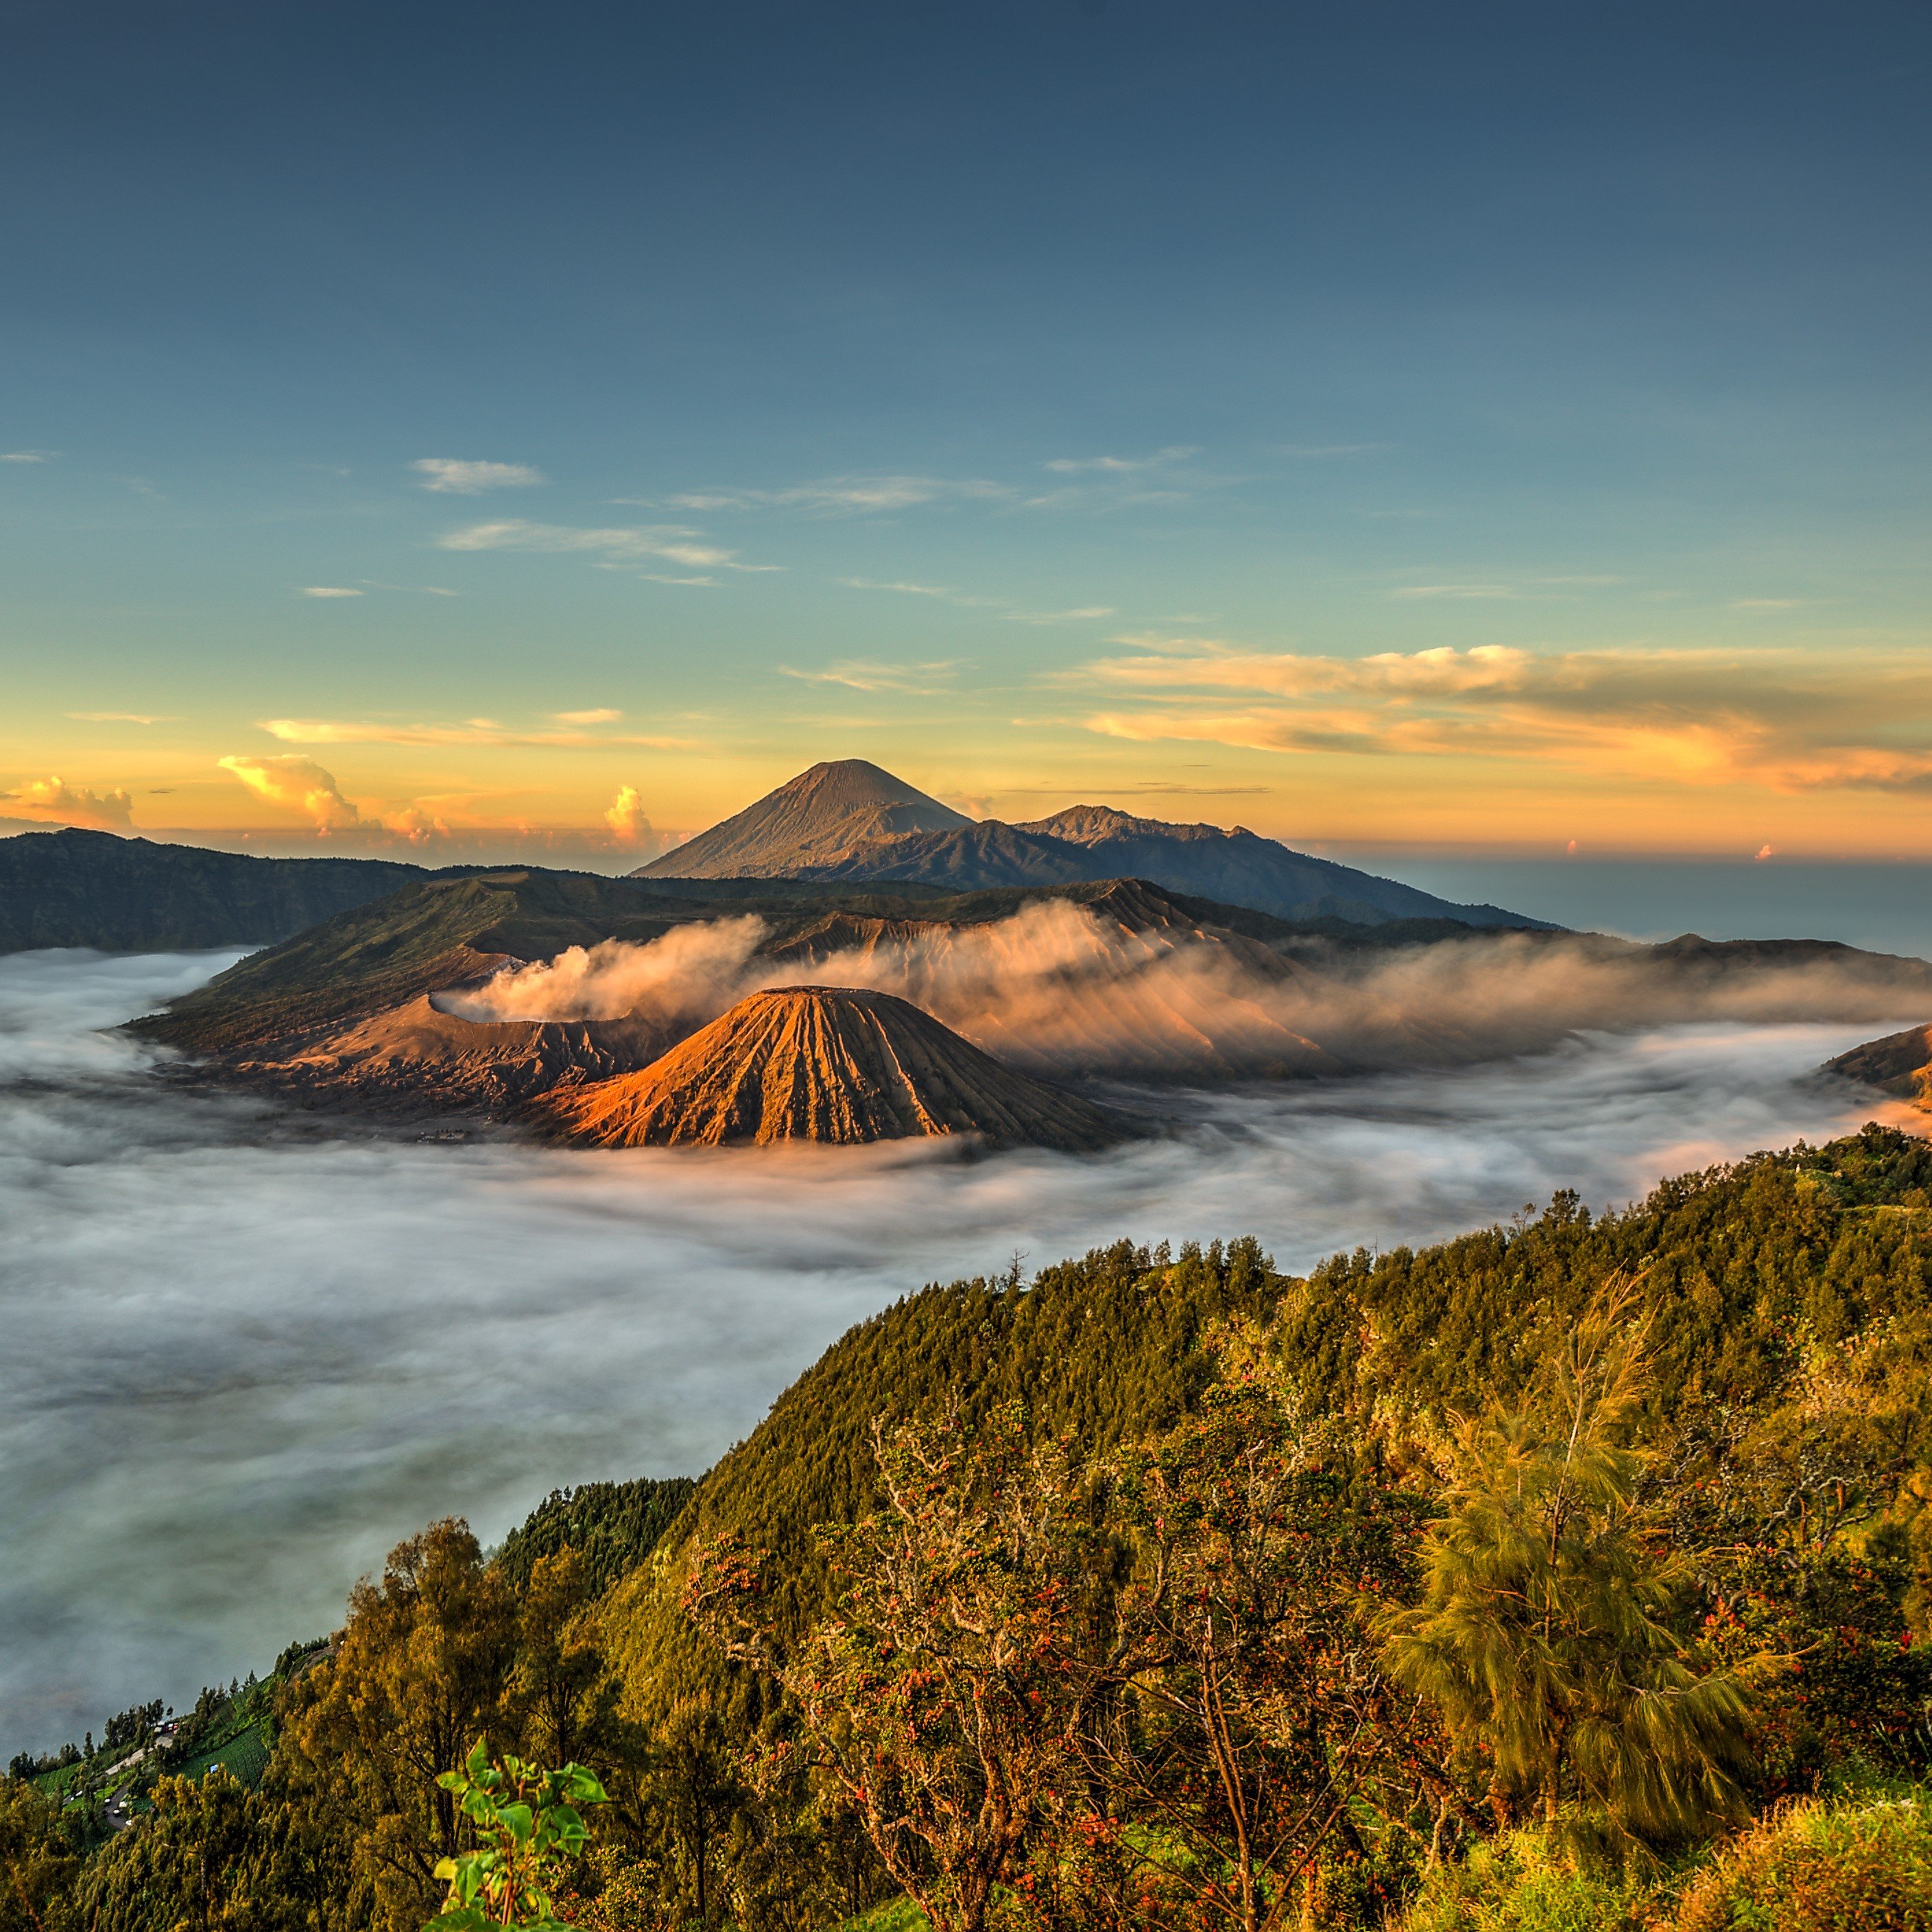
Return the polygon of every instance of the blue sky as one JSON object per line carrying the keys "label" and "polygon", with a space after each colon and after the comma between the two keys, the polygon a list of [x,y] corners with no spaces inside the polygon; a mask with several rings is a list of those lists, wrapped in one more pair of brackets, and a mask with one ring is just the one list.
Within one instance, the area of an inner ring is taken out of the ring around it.
{"label": "blue sky", "polygon": [[364,846],[511,838],[525,824],[596,842],[626,787],[635,837],[702,824],[818,756],[868,755],[972,808],[1023,817],[1095,795],[1318,843],[1926,854],[1932,714],[1926,646],[1930,15],[1909,7],[1260,8],[1054,3],[1021,8],[14,5],[0,23],[0,149],[7,180],[0,344],[1,605],[1,812]]}

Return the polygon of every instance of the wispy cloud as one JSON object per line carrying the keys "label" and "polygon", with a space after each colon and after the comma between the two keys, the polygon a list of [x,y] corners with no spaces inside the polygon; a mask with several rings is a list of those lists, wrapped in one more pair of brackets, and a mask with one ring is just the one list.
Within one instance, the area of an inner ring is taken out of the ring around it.
{"label": "wispy cloud", "polygon": [[1139,458],[1104,455],[1082,458],[1058,458],[1048,460],[1042,466],[1048,471],[1059,474],[1094,474],[1112,477],[1127,476],[1166,466],[1200,453],[1195,447],[1176,446],[1169,447]]}
{"label": "wispy cloud", "polygon": [[1002,614],[1008,621],[1035,625],[1054,625],[1071,622],[1098,621],[1118,614],[1114,607],[1085,606],[1054,611],[1009,610]]}
{"label": "wispy cloud", "polygon": [[555,712],[550,715],[556,722],[568,724],[586,726],[620,722],[624,715],[620,710],[607,707]]}
{"label": "wispy cloud", "polygon": [[280,718],[259,719],[257,727],[284,742],[308,746],[373,744],[418,747],[449,746],[579,748],[628,747],[664,749],[691,748],[695,742],[685,736],[617,734],[586,728],[584,718],[567,721],[567,728],[518,728],[484,717],[453,722],[400,722],[382,721]]}
{"label": "wispy cloud", "polygon": [[424,478],[422,488],[435,493],[472,495],[498,488],[530,487],[543,484],[548,480],[538,470],[524,464],[484,460],[434,458],[416,460],[409,466]]}
{"label": "wispy cloud", "polygon": [[944,501],[998,501],[1016,494],[1010,486],[980,478],[948,478],[903,474],[840,476],[782,488],[712,488],[678,493],[661,500],[620,499],[648,508],[658,506],[701,512],[762,508],[796,509],[826,514],[855,515],[885,514]]}
{"label": "wispy cloud", "polygon": [[584,555],[616,563],[660,559],[696,570],[721,569],[744,572],[770,572],[782,566],[744,563],[735,551],[702,541],[702,532],[680,526],[599,527],[568,526],[509,519],[475,524],[446,534],[437,539],[439,548],[454,551],[508,550],[540,554]]}
{"label": "wispy cloud", "polygon": [[70,712],[64,714],[68,718],[81,722],[124,722],[146,726],[163,722],[177,722],[175,716],[160,714],[137,714],[116,712]]}
{"label": "wispy cloud", "polygon": [[300,587],[298,594],[306,598],[318,599],[345,599],[360,598],[365,594],[362,589],[351,586],[309,586]]}
{"label": "wispy cloud", "polygon": [[1606,589],[1624,584],[1628,580],[1614,573],[1575,573],[1538,574],[1511,580],[1427,582],[1391,586],[1388,595],[1402,600],[1508,601],[1545,599],[1581,590]]}
{"label": "wispy cloud", "polygon": [[848,576],[836,580],[844,587],[926,598],[940,601],[962,608],[1002,610],[1009,607],[1011,600],[967,594],[948,587],[902,580],[880,580]]}
{"label": "wispy cloud", "polygon": [[1208,742],[1285,753],[1336,753],[1548,763],[1628,779],[1706,785],[1753,784],[1792,792],[1827,789],[1932,790],[1932,665],[1916,654],[1874,655],[1821,665],[1790,652],[1614,650],[1540,653],[1501,645],[1376,654],[1358,658],[1257,650],[1207,638],[1120,638],[1138,654],[1094,662],[1072,676],[1134,700],[1088,716],[1088,728],[1122,740]]}
{"label": "wispy cloud", "polygon": [[53,460],[59,452],[51,450],[34,449],[21,449],[0,453],[0,462],[19,465],[34,465],[44,464]]}
{"label": "wispy cloud", "polygon": [[966,594],[949,587],[906,581],[883,581],[858,578],[843,578],[836,580],[845,587],[916,596],[937,600],[962,608],[986,610],[1006,621],[1041,625],[1098,620],[1117,615],[1114,607],[1091,605],[1051,611],[1030,610],[1016,607],[1011,598]]}
{"label": "wispy cloud", "polygon": [[956,669],[956,661],[947,660],[908,664],[893,664],[847,659],[814,670],[784,665],[778,667],[783,675],[812,683],[837,685],[863,692],[893,692],[928,695],[944,687]]}
{"label": "wispy cloud", "polygon": [[1420,584],[1398,586],[1390,591],[1390,596],[1406,599],[1510,600],[1520,593],[1509,585],[1497,584],[1464,583]]}

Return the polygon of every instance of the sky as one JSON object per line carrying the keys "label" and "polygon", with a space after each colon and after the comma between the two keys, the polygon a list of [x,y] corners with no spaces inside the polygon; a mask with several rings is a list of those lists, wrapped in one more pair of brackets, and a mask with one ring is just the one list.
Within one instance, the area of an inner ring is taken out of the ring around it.
{"label": "sky", "polygon": [[1732,864],[1932,860],[1931,403],[1932,13],[1909,4],[1255,7],[1083,0],[1006,4],[646,6],[10,0],[0,22],[0,815],[276,850],[543,856],[617,868],[713,821],[818,758],[867,757],[974,814],[1029,819],[1083,800],[1254,829],[1316,850],[1450,862],[1716,857]]}

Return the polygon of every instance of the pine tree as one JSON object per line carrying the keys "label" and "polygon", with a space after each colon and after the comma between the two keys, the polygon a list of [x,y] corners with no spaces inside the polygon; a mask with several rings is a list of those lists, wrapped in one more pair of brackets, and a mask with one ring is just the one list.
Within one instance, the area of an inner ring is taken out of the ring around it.
{"label": "pine tree", "polygon": [[1490,1804],[1501,1827],[1532,1803],[1553,1824],[1567,1799],[1580,1799],[1623,1832],[1666,1838],[1705,1828],[1738,1809],[1732,1771],[1740,1762],[1754,1681],[1770,1660],[1700,1675],[1670,1622],[1688,1580],[1684,1558],[1669,1549],[1660,1510],[1638,1500],[1646,1457],[1631,1438],[1648,1387],[1644,1334],[1633,1286],[1610,1284],[1546,1360],[1524,1404],[1462,1423],[1447,1511],[1425,1541],[1422,1600],[1384,1616],[1384,1665],[1394,1680],[1435,1704],[1456,1738],[1479,1750],[1491,1766]]}

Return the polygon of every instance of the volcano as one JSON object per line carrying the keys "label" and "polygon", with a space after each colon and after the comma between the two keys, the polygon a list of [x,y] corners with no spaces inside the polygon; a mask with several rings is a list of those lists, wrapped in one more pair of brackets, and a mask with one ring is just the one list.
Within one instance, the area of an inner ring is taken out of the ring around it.
{"label": "volcano", "polygon": [[643,868],[633,876],[696,878],[785,876],[812,868],[840,865],[871,842],[914,833],[948,832],[970,829],[974,821],[874,764],[858,759],[816,764],[740,812]]}
{"label": "volcano", "polygon": [[952,1135],[978,1135],[990,1143],[1087,1152],[1112,1144],[1136,1131],[1133,1123],[1003,1066],[913,1004],[881,992],[802,986],[754,994],[640,1072],[542,1096],[524,1116],[554,1138],[601,1146],[766,1144],[796,1141],[841,1144]]}

